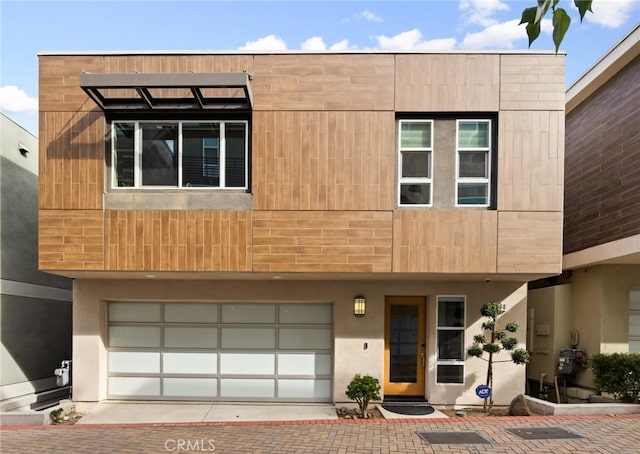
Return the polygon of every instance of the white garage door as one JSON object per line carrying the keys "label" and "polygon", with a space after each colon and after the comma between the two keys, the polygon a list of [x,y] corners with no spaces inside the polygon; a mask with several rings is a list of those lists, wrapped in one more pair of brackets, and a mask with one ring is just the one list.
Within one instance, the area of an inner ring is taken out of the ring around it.
{"label": "white garage door", "polygon": [[332,373],[333,357],[332,308],[331,304],[263,304],[145,303],[113,302],[108,304],[108,396],[112,399],[157,400],[285,401],[332,402]]}

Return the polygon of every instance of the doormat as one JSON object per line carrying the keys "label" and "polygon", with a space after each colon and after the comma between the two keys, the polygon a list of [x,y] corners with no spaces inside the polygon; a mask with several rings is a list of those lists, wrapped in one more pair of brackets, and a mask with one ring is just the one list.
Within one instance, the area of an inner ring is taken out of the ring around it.
{"label": "doormat", "polygon": [[417,404],[402,403],[382,403],[381,406],[384,409],[390,412],[406,415],[412,415],[421,416],[428,415],[434,412],[434,408],[429,405],[416,403]]}
{"label": "doormat", "polygon": [[579,439],[583,437],[559,427],[543,427],[539,428],[522,428],[504,429],[507,431],[525,440],[542,440],[565,439]]}
{"label": "doormat", "polygon": [[407,403],[425,403],[428,401],[422,396],[417,396],[395,395],[391,395],[385,394],[384,397],[383,403],[394,403],[398,402]]}
{"label": "doormat", "polygon": [[452,432],[448,431],[446,432],[416,432],[425,443],[433,445],[438,444],[450,445],[459,444],[490,444],[492,443],[476,432]]}

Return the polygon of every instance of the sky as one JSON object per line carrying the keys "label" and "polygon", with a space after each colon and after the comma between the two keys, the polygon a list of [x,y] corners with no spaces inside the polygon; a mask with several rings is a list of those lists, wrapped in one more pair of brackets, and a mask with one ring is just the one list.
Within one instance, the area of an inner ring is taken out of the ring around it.
{"label": "sky", "polygon": [[[528,42],[524,26],[518,25],[523,9],[536,5],[536,0],[461,0],[293,1],[156,1],[83,0],[65,1],[0,0],[0,111],[37,136],[38,120],[38,51],[186,50],[225,51],[231,50],[264,51],[333,51],[356,50],[362,51],[425,50],[527,50]],[[582,24],[572,0],[560,0],[559,6],[564,7],[573,19],[560,49],[566,52],[566,86],[570,85],[640,22],[640,0],[592,0],[593,15],[588,12]],[[531,50],[553,50],[550,19],[545,19],[540,37],[531,46]]]}

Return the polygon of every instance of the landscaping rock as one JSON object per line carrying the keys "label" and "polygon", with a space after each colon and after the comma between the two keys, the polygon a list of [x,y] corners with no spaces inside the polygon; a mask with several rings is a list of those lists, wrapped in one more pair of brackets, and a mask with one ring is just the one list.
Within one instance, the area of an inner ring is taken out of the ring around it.
{"label": "landscaping rock", "polygon": [[511,416],[531,416],[531,413],[524,395],[520,394],[513,399],[510,405],[508,414]]}

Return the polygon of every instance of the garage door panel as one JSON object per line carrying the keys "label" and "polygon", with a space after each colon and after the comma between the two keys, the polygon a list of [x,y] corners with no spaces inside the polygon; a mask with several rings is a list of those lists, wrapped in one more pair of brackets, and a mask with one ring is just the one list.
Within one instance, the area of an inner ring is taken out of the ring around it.
{"label": "garage door panel", "polygon": [[131,326],[113,326],[109,328],[109,347],[147,347],[151,348],[156,347],[160,347],[161,332],[159,327]]}
{"label": "garage door panel", "polygon": [[327,328],[280,328],[279,349],[315,349],[322,350],[331,348],[332,340],[331,329]]}
{"label": "garage door panel", "polygon": [[220,370],[221,374],[236,375],[273,375],[275,372],[275,354],[271,353],[221,353],[220,358]]}
{"label": "garage door panel", "polygon": [[284,398],[307,399],[320,400],[329,399],[331,396],[331,380],[296,379],[278,379],[278,398]]}
{"label": "garage door panel", "polygon": [[119,302],[108,304],[108,397],[113,399],[154,400],[290,401],[329,402],[332,397],[333,350],[332,305],[327,303],[191,303]]}
{"label": "garage door panel", "polygon": [[108,381],[109,388],[109,392],[111,395],[127,397],[135,397],[139,398],[146,397],[160,397],[160,378],[154,377],[110,377]]}
{"label": "garage door panel", "polygon": [[170,397],[196,397],[200,398],[205,397],[212,398],[217,397],[217,379],[213,378],[163,378],[163,396]]}
{"label": "garage door panel", "polygon": [[217,348],[217,329],[212,327],[164,327],[164,346],[171,348]]}
{"label": "garage door panel", "polygon": [[114,373],[160,373],[160,353],[156,352],[109,352],[108,356],[109,372]]}
{"label": "garage door panel", "polygon": [[275,328],[222,328],[221,345],[222,348],[245,349],[275,349],[276,332]]}
{"label": "garage door panel", "polygon": [[257,323],[272,324],[276,322],[276,309],[274,304],[237,304],[233,305],[227,304],[223,304],[221,309],[221,323],[235,323],[240,324]]}
{"label": "garage door panel", "polygon": [[108,317],[110,321],[115,322],[160,322],[162,317],[161,310],[162,307],[160,303],[110,303],[108,311],[109,311]]}
{"label": "garage door panel", "polygon": [[278,354],[278,375],[309,375],[313,376],[320,375],[329,375],[331,372],[331,355],[326,354],[306,353],[301,353],[297,354]]}
{"label": "garage door panel", "polygon": [[163,373],[174,374],[217,374],[217,353],[198,353],[182,352],[176,353],[164,352],[162,356],[163,362]]}
{"label": "garage door panel", "polygon": [[331,324],[332,320],[332,313],[331,306],[326,304],[281,304],[279,307],[279,320],[281,324]]}
{"label": "garage door panel", "polygon": [[218,323],[218,304],[196,303],[183,304],[176,303],[174,304],[164,304],[164,322],[210,323]]}
{"label": "garage door panel", "polygon": [[223,379],[221,381],[221,388],[220,397],[225,398],[260,399],[271,399],[275,398],[275,379]]}

